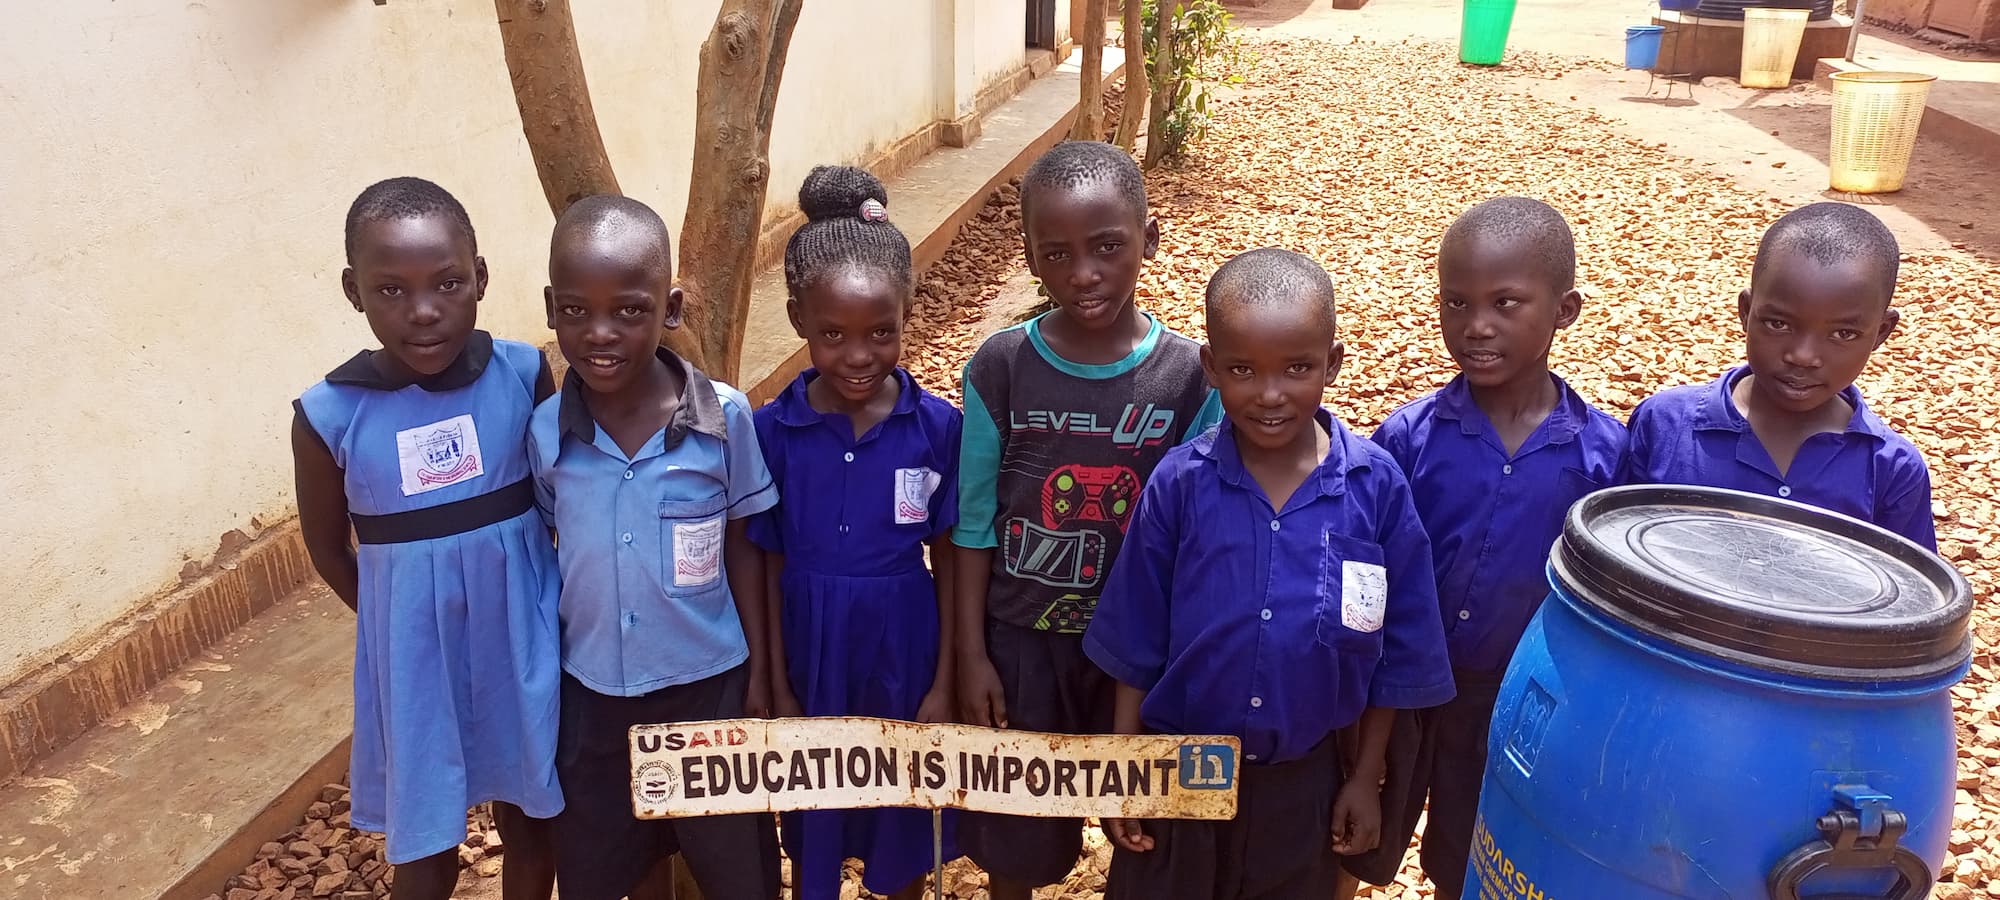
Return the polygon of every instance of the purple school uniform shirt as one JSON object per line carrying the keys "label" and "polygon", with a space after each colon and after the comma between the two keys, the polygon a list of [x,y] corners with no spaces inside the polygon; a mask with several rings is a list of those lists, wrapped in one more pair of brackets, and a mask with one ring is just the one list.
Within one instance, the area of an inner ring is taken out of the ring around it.
{"label": "purple school uniform shirt", "polygon": [[857,440],[848,416],[813,409],[806,388],[819,374],[810,368],[753,416],[766,464],[779,488],[780,505],[750,520],[748,535],[761,549],[786,555],[787,564],[833,575],[866,576],[890,575],[924,569],[923,544],[948,532],[957,522],[957,470],[962,414],[947,402],[923,390],[904,369],[894,372],[902,390],[889,415]]}
{"label": "purple school uniform shirt", "polygon": [[1168,453],[1148,482],[1083,644],[1089,657],[1120,682],[1148,691],[1140,712],[1146,726],[1164,733],[1225,734],[1241,737],[1246,761],[1269,764],[1299,759],[1335,730],[1354,723],[1367,707],[1424,707],[1443,703],[1455,695],[1438,614],[1428,541],[1414,512],[1408,484],[1386,452],[1349,432],[1322,409],[1317,419],[1332,437],[1328,455],[1277,512],[1242,463],[1229,421]]}
{"label": "purple school uniform shirt", "polygon": [[1739,365],[1711,384],[1669,388],[1642,402],[1630,418],[1630,444],[1619,476],[1623,482],[1703,485],[1787,498],[1868,521],[1936,552],[1929,472],[1916,446],[1892,430],[1867,408],[1858,390],[1851,385],[1840,394],[1854,410],[1844,431],[1814,435],[1801,445],[1788,471],[1782,474],[1731,398],[1732,387],[1750,370]]}
{"label": "purple school uniform shirt", "polygon": [[1626,427],[1615,418],[1596,409],[1553,375],[1559,398],[1549,415],[1510,456],[1461,375],[1443,388],[1397,409],[1372,436],[1393,457],[1411,485],[1415,508],[1430,539],[1441,614],[1453,668],[1481,672],[1503,671],[1528,624],[1549,590],[1545,564],[1570,506],[1582,496],[1613,484],[1626,443]]}

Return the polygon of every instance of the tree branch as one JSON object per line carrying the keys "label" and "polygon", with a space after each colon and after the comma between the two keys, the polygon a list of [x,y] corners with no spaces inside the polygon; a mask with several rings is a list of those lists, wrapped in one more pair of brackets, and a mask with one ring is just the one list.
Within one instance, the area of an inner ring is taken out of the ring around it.
{"label": "tree branch", "polygon": [[495,0],[495,10],[501,33],[503,50],[524,132],[551,213],[559,216],[571,203],[587,195],[620,193],[619,187],[599,130],[579,53],[568,0]]}

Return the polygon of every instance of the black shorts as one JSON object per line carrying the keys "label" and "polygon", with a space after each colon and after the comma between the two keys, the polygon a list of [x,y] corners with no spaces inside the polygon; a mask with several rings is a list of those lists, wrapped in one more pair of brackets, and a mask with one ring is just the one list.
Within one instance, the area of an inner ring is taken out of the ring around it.
{"label": "black shorts", "polygon": [[[1040,631],[988,619],[986,630],[987,652],[1001,681],[1010,729],[1071,734],[1108,734],[1112,725],[1114,681],[1087,658],[1082,648],[1082,635]],[[1041,818],[967,812],[959,819],[959,843],[965,854],[989,874],[1034,886],[1054,884],[1068,875],[1082,855],[1082,820],[1077,818]]]}
{"label": "black shorts", "polygon": [[1331,846],[1332,807],[1341,782],[1336,738],[1330,736],[1301,759],[1271,765],[1245,764],[1240,771],[1237,817],[1226,821],[1146,820],[1143,826],[1156,845],[1142,854],[1114,847],[1105,900],[1291,900],[1295,898],[1322,900],[1333,897],[1338,864]]}
{"label": "black shorts", "polygon": [[658,862],[679,851],[707,900],[775,900],[779,890],[779,867],[773,818],[765,813],[654,820],[639,820],[633,812],[628,728],[635,725],[741,717],[748,680],[747,665],[732,670],[694,683],[671,686],[637,697],[613,697],[594,692],[567,674],[562,676],[557,768],[566,808],[555,818],[553,832],[559,890],[562,900],[617,900],[627,895]]}
{"label": "black shorts", "polygon": [[[1383,795],[1384,825],[1383,846],[1376,853],[1350,858],[1349,871],[1360,879],[1379,885],[1393,881],[1420,817],[1427,809],[1419,856],[1424,873],[1436,887],[1435,900],[1459,900],[1464,884],[1487,759],[1490,723],[1501,681],[1501,673],[1454,671],[1457,695],[1441,707],[1399,712],[1397,729],[1404,734],[1392,736],[1389,772]],[[1392,808],[1398,811],[1398,819],[1389,818]]]}

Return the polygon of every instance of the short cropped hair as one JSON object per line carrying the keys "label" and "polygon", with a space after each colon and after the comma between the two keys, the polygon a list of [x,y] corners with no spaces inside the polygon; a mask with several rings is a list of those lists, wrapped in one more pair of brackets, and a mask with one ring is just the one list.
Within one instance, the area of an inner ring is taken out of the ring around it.
{"label": "short cropped hair", "polygon": [[1129,153],[1114,145],[1099,141],[1070,140],[1059,143],[1036,160],[1025,173],[1020,190],[1020,201],[1024,227],[1036,198],[1057,191],[1074,191],[1088,185],[1103,185],[1112,188],[1132,209],[1133,215],[1142,222],[1147,218],[1148,208],[1143,176],[1137,163]]}
{"label": "short cropped hair", "polygon": [[397,177],[380,181],[365,188],[352,202],[346,216],[344,230],[345,257],[349,266],[353,264],[359,232],[363,226],[374,222],[440,216],[464,236],[476,256],[478,251],[475,232],[465,208],[452,194],[433,182],[418,177]]}
{"label": "short cropped hair", "polygon": [[1315,260],[1297,252],[1281,248],[1267,247],[1244,252],[1228,260],[1212,276],[1205,290],[1205,324],[1211,331],[1230,313],[1246,307],[1262,307],[1286,304],[1309,307],[1315,321],[1331,333],[1337,326],[1335,290],[1328,272]]}
{"label": "short cropped hair", "polygon": [[1573,234],[1562,214],[1547,203],[1527,197],[1502,196],[1479,203],[1461,214],[1447,230],[1441,242],[1441,256],[1471,240],[1496,240],[1521,247],[1533,256],[1559,294],[1575,288],[1576,257]]}
{"label": "short cropped hair", "polygon": [[1844,203],[1827,201],[1809,204],[1781,216],[1765,233],[1759,243],[1752,274],[1753,286],[1774,253],[1799,253],[1822,265],[1830,265],[1856,258],[1866,261],[1877,276],[1877,284],[1885,300],[1893,294],[1899,268],[1900,250],[1894,235],[1880,219],[1861,207]]}

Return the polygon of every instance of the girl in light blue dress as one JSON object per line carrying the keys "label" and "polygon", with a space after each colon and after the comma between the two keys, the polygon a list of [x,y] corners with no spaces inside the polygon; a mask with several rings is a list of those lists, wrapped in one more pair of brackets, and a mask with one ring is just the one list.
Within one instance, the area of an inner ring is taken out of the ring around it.
{"label": "girl in light blue dress", "polygon": [[369,187],[349,210],[343,290],[383,345],[350,358],[296,400],[292,434],[302,532],[316,570],[357,615],[351,784],[354,827],[385,833],[397,900],[447,900],[456,886],[467,808],[490,801],[506,847],[503,892],[508,900],[547,900],[554,878],[544,822],[564,807],[554,768],[559,676],[558,571],[548,531],[535,508],[523,440],[534,403],[553,392],[553,380],[538,349],[475,330],[476,307],[488,280],[468,216],[451,194],[425,180],[398,177]]}

